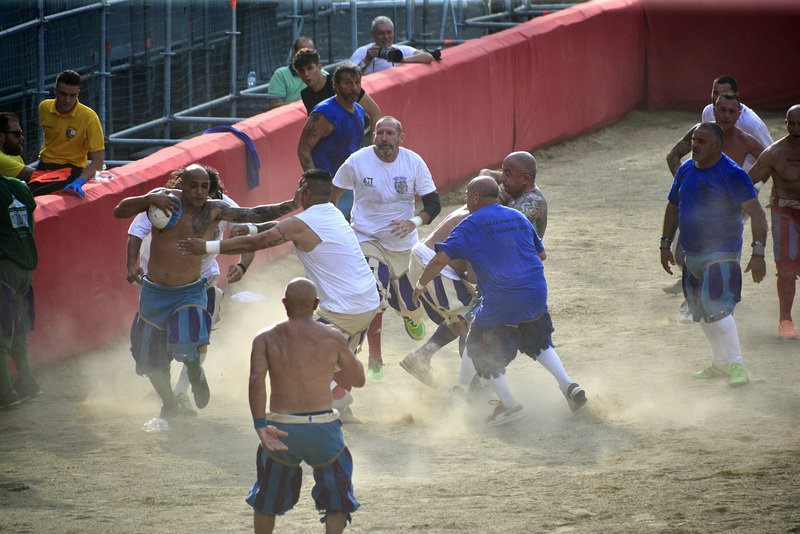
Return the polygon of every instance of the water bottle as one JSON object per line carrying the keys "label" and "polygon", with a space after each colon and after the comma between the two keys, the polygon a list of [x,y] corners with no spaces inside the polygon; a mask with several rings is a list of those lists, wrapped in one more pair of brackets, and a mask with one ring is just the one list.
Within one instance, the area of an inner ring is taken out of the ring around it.
{"label": "water bottle", "polygon": [[257,79],[256,72],[254,71],[250,71],[247,78],[247,84],[248,88],[252,88],[256,85]]}

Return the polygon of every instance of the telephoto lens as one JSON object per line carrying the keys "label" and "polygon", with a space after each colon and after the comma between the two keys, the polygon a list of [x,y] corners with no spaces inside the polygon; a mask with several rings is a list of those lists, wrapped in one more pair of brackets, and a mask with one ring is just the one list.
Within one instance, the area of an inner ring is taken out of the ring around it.
{"label": "telephoto lens", "polygon": [[390,62],[395,63],[402,63],[403,55],[401,51],[397,49],[380,48],[378,56],[383,59]]}

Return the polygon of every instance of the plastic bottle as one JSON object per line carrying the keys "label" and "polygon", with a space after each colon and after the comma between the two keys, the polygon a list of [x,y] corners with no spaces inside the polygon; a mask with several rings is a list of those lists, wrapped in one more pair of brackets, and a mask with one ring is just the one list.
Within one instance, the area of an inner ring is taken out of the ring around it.
{"label": "plastic bottle", "polygon": [[254,71],[250,71],[247,78],[247,84],[248,88],[252,88],[256,85],[257,79],[256,72]]}

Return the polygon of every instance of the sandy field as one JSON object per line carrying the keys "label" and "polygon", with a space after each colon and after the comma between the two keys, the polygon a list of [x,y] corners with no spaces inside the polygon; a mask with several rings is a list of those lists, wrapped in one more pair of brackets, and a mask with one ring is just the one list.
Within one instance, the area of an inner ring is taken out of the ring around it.
{"label": "sandy field", "polygon": [[[797,393],[799,340],[778,340],[778,309],[770,240],[767,279],[757,286],[747,277],[736,318],[751,385],[739,389],[690,377],[710,361],[710,347],[698,325],[675,322],[679,299],[660,290],[673,281],[659,265],[658,242],[670,179],[664,156],[699,116],[692,113],[633,111],[618,125],[535,153],[540,166],[537,181],[549,201],[545,267],[556,348],[570,376],[587,390],[589,403],[572,415],[553,378],[537,363],[522,355],[509,366],[510,387],[529,412],[529,417],[500,428],[485,428],[484,419],[493,409],[484,400],[451,409],[443,404],[458,372],[458,352],[454,343],[434,357],[434,368],[441,385],[437,391],[424,387],[396,364],[418,344],[405,335],[399,317],[386,313],[383,340],[387,382],[355,391],[354,411],[362,424],[345,424],[344,431],[355,461],[354,489],[362,505],[347,533],[406,532],[453,533],[800,532],[800,398]],[[212,339],[207,365],[212,401],[197,417],[177,419],[168,433],[143,433],[141,425],[157,414],[160,404],[147,379],[136,376],[125,337],[36,373],[46,394],[14,411],[0,413],[0,533],[243,533],[251,530],[252,512],[244,499],[255,478],[256,437],[247,402],[249,344],[258,329],[284,318],[280,300],[285,283],[303,271],[292,253],[228,288],[228,297],[243,290],[264,296],[260,303],[225,302],[223,321]],[[277,533],[323,532],[309,494],[314,480],[307,468],[299,506],[278,520]],[[782,113],[761,113],[776,139],[784,134]],[[463,202],[464,187],[443,197],[448,210]]]}

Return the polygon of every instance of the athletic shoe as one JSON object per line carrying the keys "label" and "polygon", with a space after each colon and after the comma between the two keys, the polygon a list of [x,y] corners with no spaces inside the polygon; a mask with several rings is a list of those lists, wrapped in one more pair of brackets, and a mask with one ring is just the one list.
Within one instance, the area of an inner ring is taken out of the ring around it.
{"label": "athletic shoe", "polygon": [[685,300],[681,305],[678,312],[678,322],[685,324],[690,324],[694,321],[691,313],[689,310],[688,304]]}
{"label": "athletic shoe", "polygon": [[431,365],[429,363],[423,362],[415,355],[413,353],[406,356],[399,364],[401,367],[424,384],[432,388],[437,388],[438,384],[434,377],[433,377]]}
{"label": "athletic shoe", "polygon": [[585,391],[576,383],[571,383],[564,394],[568,402],[570,408],[573,413],[586,404],[587,400]]}
{"label": "athletic shoe", "polygon": [[739,387],[747,384],[749,381],[747,374],[744,368],[738,363],[729,364],[730,384],[733,387]]}
{"label": "athletic shoe", "polygon": [[9,410],[19,406],[21,402],[18,395],[16,391],[12,389],[9,393],[4,394],[0,394],[0,410]]}
{"label": "athletic shoe", "polygon": [[675,282],[675,283],[662,288],[662,291],[670,295],[677,295],[683,292],[681,279]]}
{"label": "athletic shoe", "polygon": [[352,395],[349,391],[345,390],[345,393],[343,397],[339,399],[334,399],[331,406],[342,414],[347,410],[348,410],[350,405],[353,403],[353,399]]}
{"label": "athletic shoe", "polygon": [[781,339],[792,339],[798,337],[795,331],[793,322],[789,320],[782,320],[779,325],[779,335]]}
{"label": "athletic shoe", "polygon": [[374,360],[369,362],[367,371],[366,376],[367,380],[374,383],[383,383],[385,380],[383,369],[383,362]]}
{"label": "athletic shoe", "polygon": [[414,324],[408,317],[403,317],[405,328],[406,331],[411,338],[417,341],[419,341],[423,339],[425,335],[425,330],[424,321],[420,320],[419,324]]}
{"label": "athletic shoe", "polygon": [[25,383],[18,381],[14,384],[14,388],[21,402],[26,402],[42,395],[43,393],[39,385],[36,381],[32,381]]}
{"label": "athletic shoe", "polygon": [[721,366],[718,365],[712,361],[708,367],[701,371],[695,372],[692,376],[699,379],[708,379],[728,377],[730,376],[730,366],[726,364]]}
{"label": "athletic shoe", "polygon": [[195,403],[198,409],[202,409],[206,407],[210,399],[210,392],[204,372],[201,367],[201,371],[199,376],[193,379],[191,371],[188,373],[189,379],[192,386],[192,391]]}
{"label": "athletic shoe", "polygon": [[510,408],[505,407],[499,400],[494,400],[489,402],[492,404],[496,404],[493,414],[487,418],[486,423],[487,426],[499,426],[521,418],[527,415],[526,411],[523,406],[519,403]]}
{"label": "athletic shoe", "polygon": [[178,407],[181,414],[191,416],[196,416],[197,412],[192,405],[189,395],[186,393],[181,393],[175,396]]}

